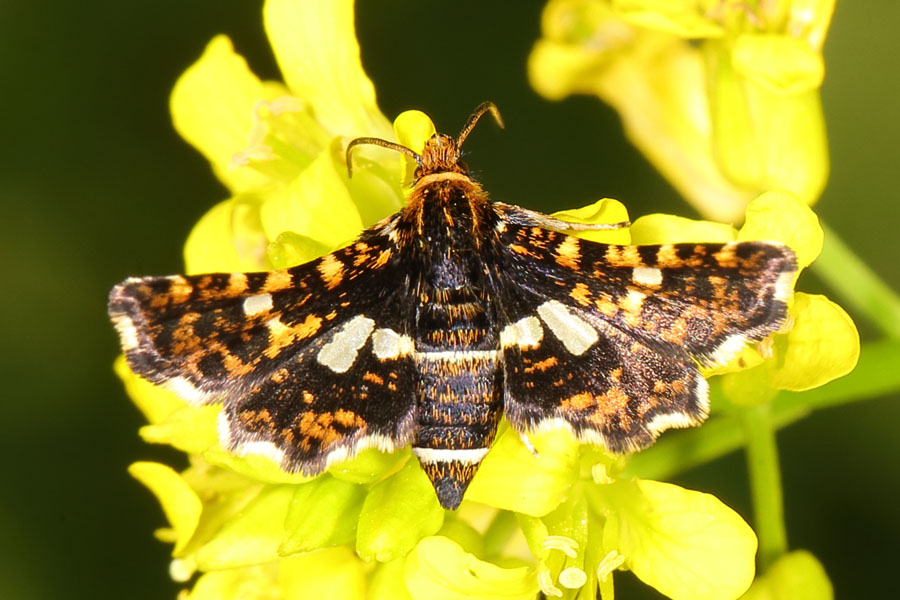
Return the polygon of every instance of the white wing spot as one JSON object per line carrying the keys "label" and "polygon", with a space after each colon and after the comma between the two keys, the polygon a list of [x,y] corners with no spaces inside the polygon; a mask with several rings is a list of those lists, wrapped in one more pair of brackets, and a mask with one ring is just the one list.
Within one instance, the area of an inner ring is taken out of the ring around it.
{"label": "white wing spot", "polygon": [[138,332],[132,320],[129,316],[122,314],[114,316],[114,325],[120,337],[122,350],[126,352],[136,349],[139,345],[138,338]]}
{"label": "white wing spot", "polygon": [[331,341],[322,346],[317,356],[317,362],[337,373],[344,373],[348,371],[357,357],[360,350],[372,332],[375,324],[373,320],[362,315],[358,315],[346,323],[334,336]]}
{"label": "white wing spot", "polygon": [[639,313],[642,307],[643,301],[648,297],[644,293],[631,289],[627,294],[623,300],[621,305],[622,309],[628,313]]}
{"label": "white wing spot", "polygon": [[537,308],[540,316],[554,334],[563,344],[570,353],[577,356],[581,355],[600,339],[596,330],[587,322],[572,313],[566,306],[555,300],[551,300],[542,304]]}
{"label": "white wing spot", "polygon": [[399,334],[393,330],[388,328],[383,328],[375,331],[372,335],[373,354],[380,360],[389,360],[398,358],[412,353],[413,349],[413,341],[409,336]]}
{"label": "white wing spot", "polygon": [[646,267],[635,267],[633,270],[632,278],[635,283],[648,286],[657,286],[661,285],[663,277],[662,271],[658,268]]}
{"label": "white wing spot", "polygon": [[273,300],[271,295],[267,293],[263,294],[253,295],[246,298],[243,303],[243,310],[246,316],[252,316],[271,310],[273,307]]}
{"label": "white wing spot", "polygon": [[521,348],[535,347],[539,345],[543,337],[543,329],[538,319],[533,316],[529,316],[506,326],[501,332],[500,337],[501,347],[506,348],[517,346]]}

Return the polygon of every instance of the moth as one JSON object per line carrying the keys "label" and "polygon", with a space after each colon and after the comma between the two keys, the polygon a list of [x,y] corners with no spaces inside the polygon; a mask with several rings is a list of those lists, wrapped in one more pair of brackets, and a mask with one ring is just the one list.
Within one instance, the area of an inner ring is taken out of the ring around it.
{"label": "moth", "polygon": [[570,235],[573,231],[626,225],[578,225],[513,205],[492,201],[460,159],[460,148],[482,115],[490,112],[502,127],[497,107],[487,102],[478,107],[457,137],[433,134],[420,153],[386,140],[357,138],[347,148],[348,170],[352,149],[359,144],[375,144],[410,155],[417,165],[409,201],[401,210],[365,230],[348,247],[284,271],[131,278],[112,288],[107,306],[131,370],[197,404],[222,403],[219,425],[221,444],[240,455],[259,453],[275,459],[286,471],[316,474],[368,447],[390,453],[409,445],[431,481],[441,506],[455,510],[491,445],[502,415],[522,435],[549,428],[567,427],[578,439],[620,453],[646,448],[664,429],[700,424],[708,414],[708,386],[697,367],[725,363],[751,341],[763,339],[783,323],[797,265],[793,251],[773,242],[694,243],[638,246],[599,244]]}

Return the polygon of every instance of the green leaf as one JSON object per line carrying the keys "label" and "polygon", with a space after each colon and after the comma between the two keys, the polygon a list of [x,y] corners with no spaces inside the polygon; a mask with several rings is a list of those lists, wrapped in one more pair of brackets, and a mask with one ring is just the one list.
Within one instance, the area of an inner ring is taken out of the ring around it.
{"label": "green leaf", "polygon": [[765,575],[758,578],[740,600],[832,600],[834,596],[831,584],[822,566],[814,556],[806,551],[800,550],[785,555],[774,564]]}
{"label": "green leaf", "polygon": [[671,484],[646,480],[621,481],[593,488],[608,516],[602,542],[606,550],[615,550],[625,556],[625,565],[643,581],[674,600],[698,600],[735,598],[748,588],[754,576],[757,541],[753,531],[740,516],[712,495],[684,489]]}
{"label": "green leaf", "polygon": [[527,567],[505,568],[480,560],[465,551],[455,542],[446,538],[437,536],[423,538],[407,558],[405,570],[406,586],[414,600],[489,600],[512,599],[533,600],[538,591],[537,581],[533,571]]}
{"label": "green leaf", "polygon": [[284,555],[315,550],[320,548],[340,545],[352,542],[355,536],[357,522],[366,491],[361,486],[336,479],[328,475],[323,475],[314,483],[296,486],[284,524],[286,535],[278,550],[279,554]]}
{"label": "green leaf", "polygon": [[366,561],[388,562],[409,552],[424,536],[431,535],[438,531],[443,523],[444,513],[438,502],[432,485],[417,461],[409,460],[401,471],[374,486],[365,499],[358,523],[356,547],[358,555]]}
{"label": "green leaf", "polygon": [[175,532],[175,545],[172,553],[177,556],[187,546],[198,526],[203,509],[201,501],[197,494],[178,473],[166,465],[149,462],[137,462],[129,466],[128,470],[131,475],[152,491],[159,501],[168,520]]}

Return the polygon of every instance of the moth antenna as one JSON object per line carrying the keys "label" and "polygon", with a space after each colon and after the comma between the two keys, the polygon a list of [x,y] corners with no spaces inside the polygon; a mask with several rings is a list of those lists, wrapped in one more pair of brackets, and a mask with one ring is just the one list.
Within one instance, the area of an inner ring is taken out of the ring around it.
{"label": "moth antenna", "polygon": [[504,125],[502,118],[498,109],[493,102],[487,101],[480,104],[474,111],[460,133],[456,141],[458,147],[462,146],[465,140],[474,128],[478,121],[485,113],[490,112],[493,117],[499,126],[503,129]]}
{"label": "moth antenna", "polygon": [[346,160],[348,173],[348,177],[352,177],[352,170],[351,151],[355,146],[362,145],[375,145],[397,151],[412,158],[419,164],[421,160],[421,156],[409,148],[397,143],[379,138],[369,137],[358,137],[349,142],[346,151]]}

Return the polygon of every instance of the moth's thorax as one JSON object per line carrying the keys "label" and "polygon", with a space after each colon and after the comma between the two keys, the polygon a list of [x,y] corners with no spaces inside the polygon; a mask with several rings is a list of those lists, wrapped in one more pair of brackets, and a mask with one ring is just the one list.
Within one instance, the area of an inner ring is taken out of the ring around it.
{"label": "moth's thorax", "polygon": [[479,251],[494,234],[493,230],[498,217],[481,186],[466,175],[452,172],[445,172],[428,175],[418,179],[400,219],[403,228],[407,230],[418,251]]}

